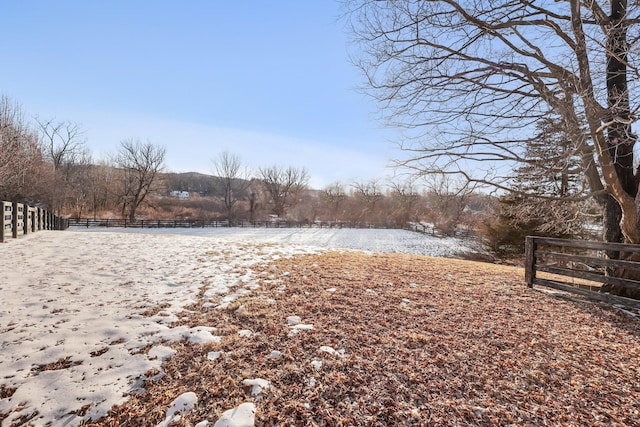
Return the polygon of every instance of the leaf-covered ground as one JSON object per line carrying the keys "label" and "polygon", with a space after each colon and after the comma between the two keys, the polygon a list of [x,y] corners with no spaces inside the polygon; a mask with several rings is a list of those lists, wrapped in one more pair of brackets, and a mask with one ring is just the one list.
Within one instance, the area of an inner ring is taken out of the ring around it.
{"label": "leaf-covered ground", "polygon": [[[199,345],[184,342],[170,345],[179,351],[163,365],[163,373],[149,372],[143,393],[132,396],[124,406],[118,407],[93,425],[155,425],[165,420],[167,408],[181,393],[194,392],[199,400],[194,409],[170,425],[190,426],[208,419],[211,426],[224,411],[247,401],[256,403],[256,426],[291,425],[326,426],[555,425],[640,425],[640,325],[638,319],[598,304],[556,298],[525,287],[521,269],[457,260],[406,255],[373,255],[334,252],[280,260],[261,271],[261,288],[221,310],[210,309],[204,300],[180,316],[185,325],[215,327],[222,343]],[[271,385],[256,396],[242,381],[257,378],[268,380]],[[311,325],[295,329],[291,316],[299,316],[302,325]]]}

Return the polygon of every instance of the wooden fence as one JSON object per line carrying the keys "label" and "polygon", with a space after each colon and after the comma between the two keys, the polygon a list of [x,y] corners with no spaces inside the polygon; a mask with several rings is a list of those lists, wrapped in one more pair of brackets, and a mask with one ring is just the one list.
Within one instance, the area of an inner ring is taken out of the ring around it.
{"label": "wooden fence", "polygon": [[95,219],[83,218],[81,219],[69,219],[69,226],[86,228],[95,227],[149,228],[205,228],[214,227],[267,228],[381,228],[368,223],[344,221],[317,221],[313,222],[280,220],[276,221],[238,221],[189,219],[159,220],[136,220],[132,221],[127,219]]}
{"label": "wooden fence", "polygon": [[8,237],[17,238],[23,235],[42,230],[65,230],[68,226],[68,220],[54,215],[50,212],[38,207],[34,207],[19,203],[2,201],[0,203],[2,214],[2,218],[0,221],[0,243],[4,243]]}
{"label": "wooden fence", "polygon": [[[585,241],[527,236],[525,246],[525,279],[528,286],[538,285],[583,295],[587,297],[632,307],[640,308],[640,300],[609,294],[608,289],[613,285],[637,293],[640,289],[640,281],[619,277],[623,271],[625,276],[640,279],[640,263],[634,260],[640,260],[640,245],[621,244],[591,241]],[[606,252],[620,252],[622,259],[609,259]]]}
{"label": "wooden fence", "polygon": [[172,220],[136,220],[132,221],[127,219],[92,219],[85,218],[81,219],[69,219],[69,227],[78,227],[89,228],[93,227],[122,228],[194,228],[217,227],[224,227],[228,226],[228,221],[218,221],[178,219]]}

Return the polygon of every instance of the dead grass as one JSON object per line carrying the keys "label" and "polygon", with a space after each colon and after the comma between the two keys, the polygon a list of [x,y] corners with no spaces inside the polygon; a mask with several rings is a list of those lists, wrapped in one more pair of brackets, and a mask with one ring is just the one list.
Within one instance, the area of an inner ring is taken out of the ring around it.
{"label": "dead grass", "polygon": [[[220,344],[198,345],[183,343],[174,346],[179,352],[163,366],[166,375],[146,382],[146,390],[92,425],[155,425],[164,420],[167,407],[181,393],[192,390],[200,398],[195,410],[171,425],[189,426],[206,419],[214,423],[222,412],[248,400],[257,403],[256,426],[291,425],[323,426],[536,425],[640,426],[640,327],[637,320],[594,303],[556,299],[525,287],[521,269],[459,260],[401,255],[366,255],[359,253],[332,253],[281,260],[264,269],[262,289],[233,303],[227,310],[199,310],[183,319],[184,324],[214,326],[224,338]],[[241,383],[250,378],[269,379],[272,388],[255,398]],[[296,315],[315,329],[291,336],[286,316]],[[342,356],[320,351],[322,345],[345,351]],[[214,350],[224,352],[217,361],[208,360],[207,353]],[[239,336],[238,331],[248,329],[256,333],[248,338]],[[283,353],[279,358],[269,357],[274,349]]]}

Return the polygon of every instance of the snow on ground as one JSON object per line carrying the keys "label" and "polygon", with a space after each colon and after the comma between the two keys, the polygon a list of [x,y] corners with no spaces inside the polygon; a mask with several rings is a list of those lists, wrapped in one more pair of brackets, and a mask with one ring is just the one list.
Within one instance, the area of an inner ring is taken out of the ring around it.
{"label": "snow on ground", "polygon": [[[43,231],[0,245],[0,419],[3,427],[37,412],[28,424],[76,426],[84,419],[100,417],[138,388],[148,372],[158,372],[163,361],[172,356],[171,341],[186,339],[197,343],[220,342],[214,327],[173,327],[177,314],[196,299],[201,290],[211,300],[210,308],[233,301],[239,295],[251,292],[256,286],[252,268],[278,258],[335,248],[445,256],[467,250],[460,240],[439,239],[399,230],[303,229],[89,229],[60,232]],[[195,396],[188,395],[167,412],[167,423],[193,404]],[[296,324],[291,332],[313,326]],[[241,414],[254,412],[243,407]]]}
{"label": "snow on ground", "polygon": [[[349,229],[327,228],[174,228],[130,229],[118,228],[120,232],[152,234],[168,234],[213,237],[236,243],[271,243],[301,245],[325,248],[362,250],[373,252],[400,253],[445,257],[476,250],[474,242],[453,238],[440,238],[404,230],[382,229]],[[102,228],[82,229],[77,229],[95,232],[112,232],[113,228]]]}

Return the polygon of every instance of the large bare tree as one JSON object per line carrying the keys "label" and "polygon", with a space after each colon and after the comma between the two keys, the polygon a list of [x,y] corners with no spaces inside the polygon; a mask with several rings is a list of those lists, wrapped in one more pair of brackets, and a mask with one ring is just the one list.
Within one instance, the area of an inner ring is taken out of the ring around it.
{"label": "large bare tree", "polygon": [[381,104],[385,119],[391,124],[406,127],[406,137],[398,143],[405,154],[397,162],[419,174],[440,173],[460,175],[469,182],[482,183],[513,192],[512,170],[515,164],[527,163],[526,148],[536,134],[536,124],[552,115],[559,116],[572,143],[571,157],[577,155],[588,185],[585,192],[572,197],[593,196],[605,210],[605,236],[607,240],[640,243],[640,200],[638,189],[640,152],[634,157],[635,136],[631,130],[639,105],[629,93],[638,92],[639,76],[637,58],[639,40],[640,3],[623,0],[539,0],[465,1],[461,0],[395,1],[347,0],[348,14],[359,51],[355,61],[365,74],[369,91]]}
{"label": "large bare tree", "polygon": [[215,172],[220,194],[222,195],[227,215],[227,219],[233,220],[234,214],[234,207],[241,196],[245,193],[251,184],[249,171],[245,168],[243,170],[241,160],[239,156],[230,152],[225,150],[218,155],[213,161]]}
{"label": "large bare tree", "polygon": [[291,205],[306,187],[309,180],[309,176],[306,168],[298,168],[290,166],[285,168],[276,165],[271,167],[259,168],[259,176],[266,194],[268,195],[273,214],[282,217],[285,213],[287,207]]}
{"label": "large bare tree", "polygon": [[127,216],[131,221],[135,220],[137,208],[145,201],[154,188],[158,172],[163,168],[166,151],[164,147],[155,145],[150,142],[142,142],[137,139],[130,139],[121,141],[119,150],[115,157],[115,165],[122,174],[118,196],[122,205],[122,216]]}
{"label": "large bare tree", "polygon": [[59,215],[67,202],[77,211],[86,196],[85,187],[82,181],[86,181],[86,174],[91,161],[90,154],[85,142],[84,132],[78,124],[70,121],[57,121],[53,119],[46,120],[36,119],[41,149],[45,157],[53,169],[49,191],[51,202],[51,209]]}

